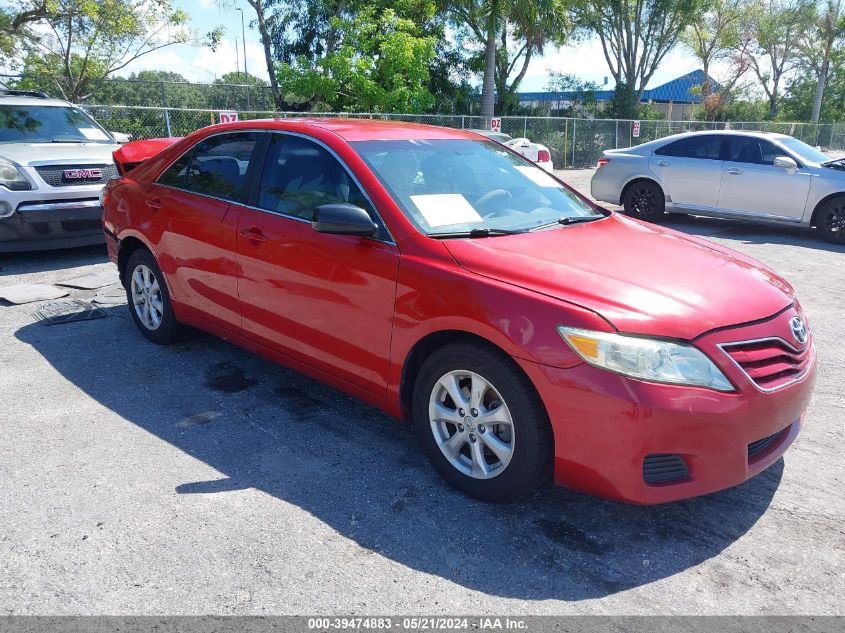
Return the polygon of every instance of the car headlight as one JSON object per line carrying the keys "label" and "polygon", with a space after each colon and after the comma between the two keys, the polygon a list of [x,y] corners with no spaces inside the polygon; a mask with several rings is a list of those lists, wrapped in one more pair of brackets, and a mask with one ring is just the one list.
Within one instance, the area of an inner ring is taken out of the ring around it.
{"label": "car headlight", "polygon": [[31,185],[15,165],[4,160],[0,160],[0,185],[4,186],[11,190],[27,190],[31,189]]}
{"label": "car headlight", "polygon": [[558,326],[558,332],[571,348],[587,363],[614,372],[635,378],[657,382],[705,387],[721,391],[734,391],[733,386],[715,364],[695,346],[641,337],[629,336]]}

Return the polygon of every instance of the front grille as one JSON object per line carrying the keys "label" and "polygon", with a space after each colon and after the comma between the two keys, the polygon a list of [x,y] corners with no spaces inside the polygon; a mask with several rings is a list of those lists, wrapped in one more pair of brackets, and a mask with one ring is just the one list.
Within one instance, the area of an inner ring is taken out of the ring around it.
{"label": "front grille", "polygon": [[675,482],[685,480],[689,478],[689,470],[684,460],[678,454],[650,454],[645,457],[643,463],[643,477],[645,482],[649,484],[653,484]]}
{"label": "front grille", "polygon": [[763,390],[774,390],[792,383],[803,375],[808,366],[810,358],[810,344],[800,351],[779,338],[769,338],[756,341],[724,344],[720,346],[754,383]]}
{"label": "front grille", "polygon": [[757,456],[764,452],[773,444],[777,442],[786,431],[786,428],[774,434],[748,444],[748,460],[750,461]]}
{"label": "front grille", "polygon": [[[117,170],[114,164],[83,165],[75,164],[65,164],[63,165],[56,165],[36,166],[35,168],[41,178],[49,185],[53,187],[62,187],[77,186],[97,184],[104,184],[111,178],[117,176]],[[100,177],[67,178],[65,174],[66,171],[81,170],[86,170],[89,169],[96,169],[100,170]]]}

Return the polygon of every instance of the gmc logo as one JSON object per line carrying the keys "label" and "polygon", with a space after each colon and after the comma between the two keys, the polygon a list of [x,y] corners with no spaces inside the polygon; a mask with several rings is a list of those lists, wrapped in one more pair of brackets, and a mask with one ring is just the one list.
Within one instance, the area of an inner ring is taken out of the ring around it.
{"label": "gmc logo", "polygon": [[68,180],[89,179],[102,179],[102,170],[98,168],[87,168],[85,169],[71,169],[63,171],[63,177]]}

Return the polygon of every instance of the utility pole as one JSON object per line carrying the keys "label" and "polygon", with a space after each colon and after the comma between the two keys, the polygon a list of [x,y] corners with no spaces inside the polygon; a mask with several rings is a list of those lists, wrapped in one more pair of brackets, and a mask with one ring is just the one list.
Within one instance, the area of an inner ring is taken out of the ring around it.
{"label": "utility pole", "polygon": [[237,37],[235,37],[235,42],[236,64],[236,75],[238,78],[238,80],[240,80],[240,76],[239,53],[237,40]]}
{"label": "utility pole", "polygon": [[236,8],[236,11],[239,11],[241,15],[242,29],[243,54],[244,60],[244,73],[246,78],[248,78],[247,61],[245,34],[244,19],[244,13],[242,8]]}

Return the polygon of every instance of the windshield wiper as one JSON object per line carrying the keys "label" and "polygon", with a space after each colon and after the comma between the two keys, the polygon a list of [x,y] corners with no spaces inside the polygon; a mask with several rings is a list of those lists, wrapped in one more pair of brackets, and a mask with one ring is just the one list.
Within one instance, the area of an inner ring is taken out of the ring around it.
{"label": "windshield wiper", "polygon": [[519,234],[526,232],[523,230],[519,230],[499,228],[474,228],[469,231],[465,231],[445,233],[433,233],[428,236],[435,238],[461,238],[463,237],[478,238],[494,236]]}
{"label": "windshield wiper", "polygon": [[604,215],[597,215],[595,216],[569,216],[558,218],[556,221],[540,225],[531,229],[533,231],[545,229],[557,224],[562,225],[567,225],[586,222],[590,222],[604,218]]}

